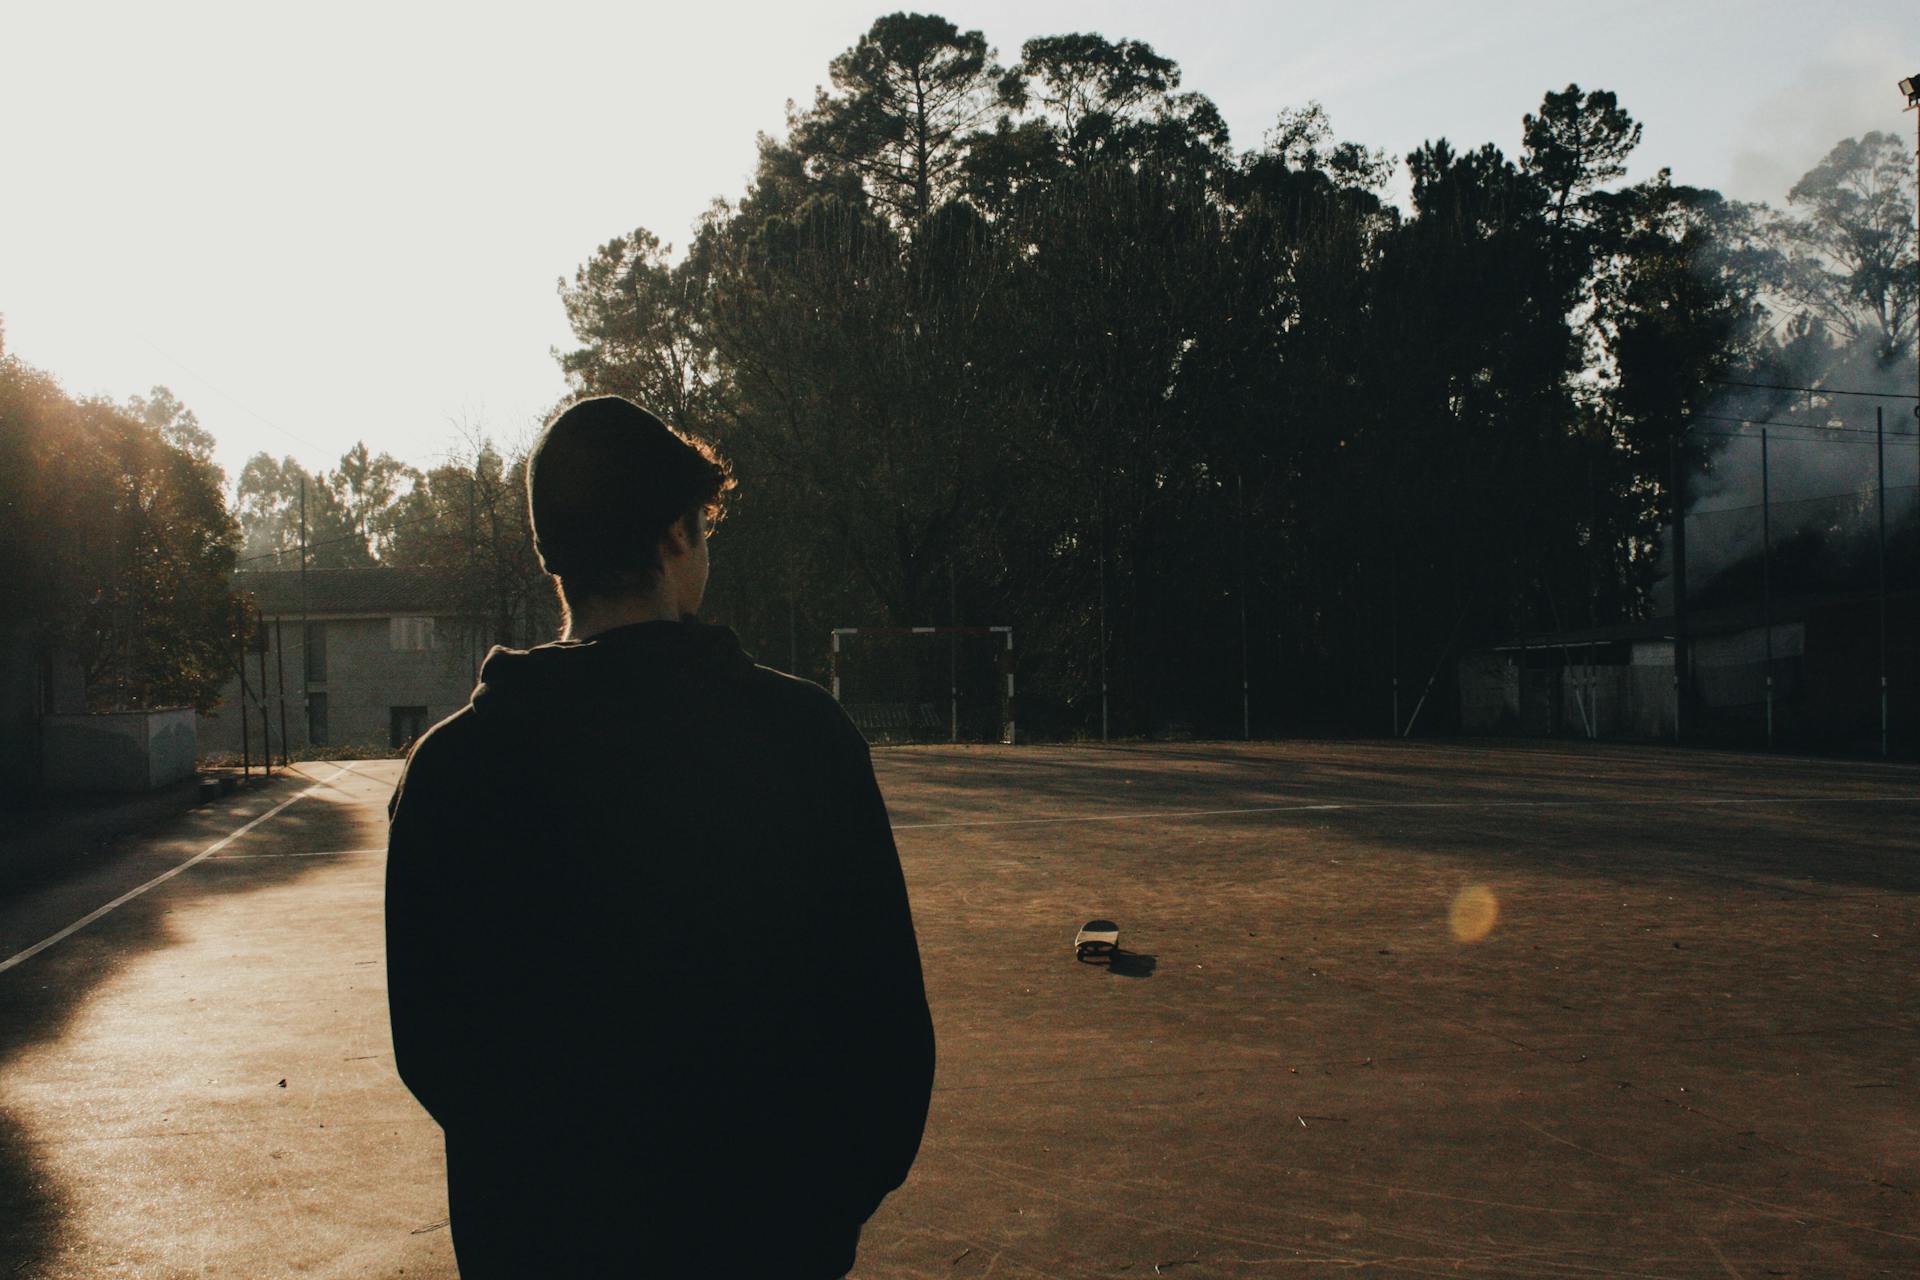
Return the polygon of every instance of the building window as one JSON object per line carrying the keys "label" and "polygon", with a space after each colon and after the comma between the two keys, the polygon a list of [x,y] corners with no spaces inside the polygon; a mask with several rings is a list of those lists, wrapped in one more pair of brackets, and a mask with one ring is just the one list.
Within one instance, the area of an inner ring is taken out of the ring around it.
{"label": "building window", "polygon": [[427,729],[427,708],[423,706],[390,706],[390,746],[396,749],[406,748]]}
{"label": "building window", "polygon": [[390,620],[390,644],[393,651],[424,651],[435,647],[434,619],[427,617],[395,617]]}
{"label": "building window", "polygon": [[309,743],[313,745],[326,745],[328,741],[328,695],[323,692],[312,692],[307,694],[307,730]]}
{"label": "building window", "polygon": [[327,679],[326,623],[308,623],[305,628],[305,679],[311,683],[324,683]]}

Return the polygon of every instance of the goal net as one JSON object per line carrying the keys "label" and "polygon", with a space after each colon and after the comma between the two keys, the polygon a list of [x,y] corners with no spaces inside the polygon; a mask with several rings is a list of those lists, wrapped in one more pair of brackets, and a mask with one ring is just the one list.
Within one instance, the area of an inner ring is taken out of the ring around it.
{"label": "goal net", "polygon": [[1013,638],[1011,627],[950,627],[872,628],[836,628],[832,633],[832,690],[848,714],[870,742],[995,742],[1011,744],[1015,741]]}

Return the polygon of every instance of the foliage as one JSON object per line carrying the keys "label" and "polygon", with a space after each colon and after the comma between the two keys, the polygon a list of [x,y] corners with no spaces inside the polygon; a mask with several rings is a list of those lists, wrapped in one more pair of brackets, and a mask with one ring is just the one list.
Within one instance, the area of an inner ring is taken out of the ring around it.
{"label": "foliage", "polygon": [[1660,175],[1624,183],[1642,129],[1610,91],[1567,85],[1525,117],[1519,157],[1434,139],[1406,158],[1413,198],[1405,211],[1383,201],[1395,164],[1336,133],[1317,104],[1281,112],[1257,148],[1236,154],[1211,100],[1183,88],[1178,65],[1143,42],[1083,32],[1035,38],[1002,70],[984,36],[930,15],[882,17],[828,69],[832,87],[790,115],[786,139],[761,138],[759,170],[738,200],[716,203],[679,257],[643,228],[603,245],[559,291],[579,345],[555,355],[576,391],[629,394],[730,452],[744,484],[717,549],[710,612],[740,628],[751,647],[821,677],[830,625],[1014,622],[1023,637],[1023,724],[1068,734],[1098,725],[1104,683],[1117,733],[1237,725],[1243,641],[1252,680],[1286,723],[1384,726],[1392,681],[1414,688],[1458,646],[1551,626],[1593,625],[1647,615],[1676,472],[1715,465],[1703,436],[1682,431],[1727,377],[1814,376],[1828,326],[1910,344],[1911,261],[1884,231],[1905,216],[1873,138],[1840,150],[1795,190],[1795,213],[1778,217]]}
{"label": "foliage", "polygon": [[525,501],[525,450],[506,454],[479,429],[469,429],[443,464],[422,472],[356,441],[332,469],[315,476],[294,459],[258,453],[246,462],[237,485],[242,568],[290,570],[300,567],[302,494],[305,500],[307,563],[309,568],[425,567],[443,571],[456,599],[457,614],[447,621],[479,647],[495,643],[526,646],[552,637],[557,617],[552,589],[534,554]]}
{"label": "foliage", "polygon": [[942,17],[897,13],[878,19],[856,45],[834,59],[829,72],[837,93],[819,92],[813,110],[791,122],[795,146],[816,176],[829,177],[838,171],[858,174],[876,205],[907,225],[918,225],[958,187],[967,139],[992,117],[1003,75],[979,31],[963,32]]}
{"label": "foliage", "polygon": [[1920,293],[1917,289],[1913,157],[1903,142],[1892,134],[1873,132],[1840,142],[1788,191],[1792,214],[1776,218],[1771,228],[1786,261],[1780,289],[1789,304],[1819,323],[1840,346],[1871,344],[1882,362],[1893,360],[1913,343]]}
{"label": "foliage", "polygon": [[313,475],[291,456],[277,460],[263,451],[246,460],[238,480],[236,510],[243,537],[241,565],[250,568],[297,568],[304,527],[309,568],[352,568],[378,565],[396,533],[394,525],[402,500],[420,478],[416,470],[387,454],[372,455],[363,441],[354,443],[332,471]]}
{"label": "foliage", "polygon": [[394,503],[385,523],[393,532],[383,551],[383,564],[437,568],[457,587],[459,614],[454,622],[479,649],[494,643],[521,646],[543,642],[556,634],[557,612],[552,587],[534,552],[525,496],[526,451],[506,455],[486,436],[472,431],[448,461],[418,477],[408,494]]}
{"label": "foliage", "polygon": [[241,621],[226,586],[234,564],[236,531],[225,504],[219,472],[209,460],[210,442],[191,413],[162,386],[124,408],[103,400],[70,398],[52,378],[11,357],[0,357],[0,553],[10,567],[0,616],[29,629],[38,646],[66,648],[79,658],[86,675],[93,710],[211,705],[230,666]]}

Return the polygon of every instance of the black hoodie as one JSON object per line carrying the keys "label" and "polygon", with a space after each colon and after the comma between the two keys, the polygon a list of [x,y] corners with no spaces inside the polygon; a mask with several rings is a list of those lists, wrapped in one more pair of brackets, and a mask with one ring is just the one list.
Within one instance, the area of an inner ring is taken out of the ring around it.
{"label": "black hoodie", "polygon": [[860,1224],[905,1177],[921,1142],[933,1072],[933,1036],[904,880],[864,740],[820,687],[752,664],[729,631],[690,621],[623,626],[591,640],[490,653],[470,704],[418,742],[392,800],[387,889],[388,978],[397,1069],[445,1132],[454,1242],[466,1280],[491,1275],[841,1275],[851,1267]]}

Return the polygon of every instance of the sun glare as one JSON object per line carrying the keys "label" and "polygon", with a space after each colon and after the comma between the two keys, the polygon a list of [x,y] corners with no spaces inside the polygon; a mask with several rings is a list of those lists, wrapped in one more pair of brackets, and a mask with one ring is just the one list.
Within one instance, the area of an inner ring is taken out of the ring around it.
{"label": "sun glare", "polygon": [[1448,920],[1449,930],[1456,941],[1472,943],[1484,940],[1494,928],[1499,914],[1498,900],[1492,890],[1484,885],[1471,885],[1462,889],[1455,897],[1449,910]]}

